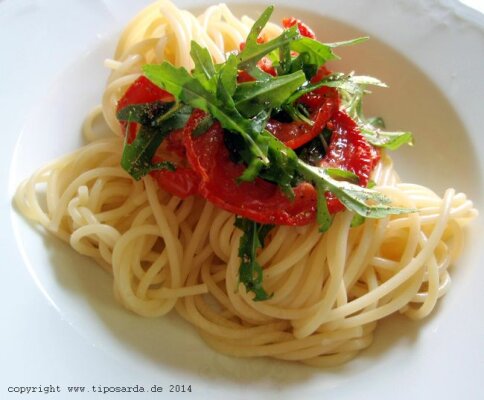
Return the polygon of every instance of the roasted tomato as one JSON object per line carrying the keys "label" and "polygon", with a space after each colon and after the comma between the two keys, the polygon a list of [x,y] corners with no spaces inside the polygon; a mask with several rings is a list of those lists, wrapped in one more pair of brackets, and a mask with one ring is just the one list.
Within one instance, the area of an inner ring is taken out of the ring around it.
{"label": "roasted tomato", "polygon": [[[198,193],[199,177],[188,165],[183,165],[185,160],[185,149],[182,140],[182,135],[181,131],[175,131],[170,134],[166,140],[168,150],[176,154],[182,162],[177,167],[175,171],[162,170],[154,171],[150,173],[157,181],[160,186],[165,190],[174,195],[183,198]],[[141,76],[128,88],[124,95],[119,101],[117,107],[118,111],[131,104],[140,104],[161,101],[169,102],[174,101],[173,96],[164,90],[155,85],[145,77]],[[134,123],[130,123],[128,127],[126,122],[121,122],[123,129],[127,129],[128,141],[130,144],[136,136],[138,129],[138,124]],[[155,156],[154,163],[164,160]]]}
{"label": "roasted tomato", "polygon": [[193,138],[192,132],[205,115],[201,110],[195,110],[185,127],[184,136],[188,159],[193,169],[199,173],[201,180],[199,194],[221,208],[261,223],[291,225],[304,225],[314,220],[316,209],[316,193],[312,185],[308,183],[302,183],[294,188],[295,200],[290,200],[281,191],[277,185],[258,178],[251,182],[244,182],[238,183],[237,179],[241,176],[245,168],[244,164],[238,164],[231,161],[229,153],[224,143],[224,132],[219,123],[215,123],[205,134]]}

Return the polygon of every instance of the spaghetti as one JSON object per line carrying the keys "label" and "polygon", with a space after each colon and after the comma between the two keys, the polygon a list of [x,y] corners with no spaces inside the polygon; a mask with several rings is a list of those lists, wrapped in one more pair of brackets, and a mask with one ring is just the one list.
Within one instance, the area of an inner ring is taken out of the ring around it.
{"label": "spaghetti", "polygon": [[[242,234],[234,225],[235,216],[196,196],[180,199],[161,189],[149,175],[136,182],[120,166],[123,144],[123,134],[116,116],[117,102],[126,90],[140,75],[142,66],[167,60],[177,66],[193,69],[189,46],[192,39],[208,49],[215,62],[224,62],[227,53],[237,49],[247,36],[254,21],[246,17],[238,20],[225,5],[211,6],[198,18],[164,0],[149,6],[132,20],[121,35],[114,59],[105,62],[112,71],[101,104],[86,120],[83,131],[90,144],[45,166],[20,185],[15,196],[16,205],[23,214],[72,246],[77,251],[94,259],[113,276],[115,295],[124,307],[144,317],[160,317],[174,309],[195,327],[206,342],[218,351],[237,357],[271,357],[319,366],[327,366],[345,362],[370,345],[378,321],[396,311],[416,320],[426,317],[449,288],[450,280],[448,269],[463,248],[463,228],[478,214],[464,194],[448,189],[441,198],[429,189],[415,184],[401,183],[388,156],[384,153],[372,176],[376,189],[401,206],[416,209],[415,213],[366,220],[361,226],[351,227],[353,212],[346,211],[336,214],[331,228],[322,235],[316,223],[298,227],[278,226],[271,231],[266,245],[256,256],[264,271],[264,286],[274,297],[257,303],[239,282],[239,245]],[[98,138],[93,127],[96,120],[102,118],[116,135]],[[262,33],[269,39],[283,30],[270,23]]]}

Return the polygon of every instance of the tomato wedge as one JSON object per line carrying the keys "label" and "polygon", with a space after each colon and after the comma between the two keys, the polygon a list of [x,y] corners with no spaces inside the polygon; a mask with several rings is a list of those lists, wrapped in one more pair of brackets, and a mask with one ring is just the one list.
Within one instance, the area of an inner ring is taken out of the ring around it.
{"label": "tomato wedge", "polygon": [[[185,148],[182,141],[182,130],[171,132],[166,141],[166,146],[167,150],[172,152],[180,158],[181,162],[177,167],[175,171],[161,170],[153,171],[149,174],[156,179],[160,187],[172,194],[181,198],[185,198],[191,195],[198,193],[199,175],[188,166],[184,166],[185,158]],[[128,88],[124,95],[119,101],[117,105],[117,112],[130,104],[140,104],[153,102],[157,101],[170,102],[174,101],[174,97],[169,93],[154,84],[144,76],[141,76]],[[127,140],[129,144],[135,139],[138,129],[138,123],[131,122],[127,131],[128,136]],[[164,160],[161,157],[155,156],[152,162],[159,162]],[[121,125],[125,132],[128,126],[128,124],[122,120]]]}

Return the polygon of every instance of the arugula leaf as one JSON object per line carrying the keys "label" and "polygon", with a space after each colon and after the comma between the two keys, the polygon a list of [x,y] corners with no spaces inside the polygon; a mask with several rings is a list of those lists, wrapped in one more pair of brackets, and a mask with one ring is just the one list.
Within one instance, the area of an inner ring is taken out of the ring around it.
{"label": "arugula leaf", "polygon": [[306,82],[305,74],[301,71],[287,75],[271,78],[265,82],[257,81],[243,83],[238,85],[233,97],[237,109],[246,117],[250,118],[259,113],[263,110],[280,107],[284,103],[290,95]]}
{"label": "arugula leaf", "polygon": [[367,118],[366,121],[369,125],[370,123],[374,128],[385,129],[385,123],[383,119],[384,118],[378,117],[369,117],[371,118]]}
{"label": "arugula leaf", "polygon": [[[336,74],[316,84],[310,84],[308,80],[322,64],[338,58],[333,52],[333,48],[361,42],[367,38],[358,38],[351,41],[326,44],[301,36],[296,26],[284,31],[281,35],[266,43],[258,44],[257,38],[269,19],[273,8],[268,7],[251,29],[244,48],[238,55],[230,55],[226,63],[214,66],[207,51],[193,43],[191,52],[195,67],[192,76],[184,68],[177,68],[167,63],[145,66],[143,70],[149,79],[175,96],[177,100],[210,113],[230,135],[241,137],[242,141],[232,140],[240,145],[240,149],[233,149],[247,166],[239,181],[250,181],[259,176],[278,185],[290,198],[293,194],[293,186],[301,177],[314,184],[318,193],[318,208],[317,217],[321,230],[326,230],[332,224],[324,193],[331,192],[350,210],[364,217],[380,218],[392,214],[412,212],[408,209],[391,207],[389,199],[374,190],[357,186],[357,176],[347,171],[314,167],[297,158],[297,154],[264,129],[272,109],[284,110],[295,119],[306,120],[311,123],[303,106],[293,103],[299,96],[324,85],[338,88],[342,94],[347,110],[360,125],[368,124],[367,134],[379,139],[383,145],[391,147],[402,141],[401,135],[395,140],[383,142],[383,134],[375,135],[375,127],[367,122],[361,111],[361,101],[368,84],[384,86],[379,80],[369,77],[356,77],[352,75]],[[254,222],[244,227],[247,233],[241,242],[243,265],[240,273],[242,281],[247,283],[258,299],[268,296],[261,287],[262,271],[258,269],[254,254],[261,241],[257,233],[259,228]],[[284,74],[275,78],[259,69],[256,63],[266,55],[279,62],[278,69]],[[257,81],[237,84],[238,69],[246,70]],[[293,60],[290,50],[300,52]],[[202,134],[206,128],[202,127],[195,134]]]}
{"label": "arugula leaf", "polygon": [[207,114],[200,122],[196,128],[192,131],[192,136],[194,137],[198,137],[205,133],[211,127],[214,122],[214,121],[213,117],[209,114]]}
{"label": "arugula leaf", "polygon": [[[278,68],[278,74],[279,76],[284,75],[290,73],[290,72],[292,61],[291,53],[289,44],[288,44],[281,46],[279,49],[279,59],[277,64]],[[274,61],[273,64],[275,64]]]}
{"label": "arugula leaf", "polygon": [[307,52],[303,52],[298,55],[292,60],[288,73],[292,73],[296,71],[302,70],[304,73],[308,82],[314,76],[315,76],[318,70],[318,65],[310,62],[310,57]]}
{"label": "arugula leaf", "polygon": [[207,49],[202,47],[196,42],[192,40],[190,54],[194,62],[195,66],[194,70],[192,71],[192,75],[197,78],[197,79],[206,89],[210,90],[214,86],[215,67],[213,63],[212,58],[210,54]]}
{"label": "arugula leaf", "polygon": [[173,102],[165,102],[157,101],[157,102],[134,104],[129,105],[123,108],[117,112],[116,116],[119,121],[126,121],[138,123],[142,125],[151,125],[154,120],[161,116],[165,114],[174,107],[175,103]]}
{"label": "arugula leaf", "polygon": [[260,133],[257,129],[259,125],[255,122],[245,118],[241,115],[230,100],[230,87],[225,89],[220,77],[224,74],[225,67],[228,77],[232,67],[224,65],[219,72],[219,81],[217,85],[218,94],[222,96],[223,100],[211,92],[205,89],[195,77],[190,76],[184,68],[177,68],[166,62],[159,65],[146,65],[142,68],[146,76],[154,83],[168,91],[181,101],[193,107],[201,109],[212,114],[212,116],[220,122],[223,128],[236,132],[243,137],[252,156],[249,162],[249,171],[240,179],[253,181],[262,167],[269,164],[267,156],[267,147],[260,139]]}
{"label": "arugula leaf", "polygon": [[266,236],[273,227],[272,225],[263,225],[247,219],[246,218],[236,217],[235,226],[244,232],[240,240],[239,249],[239,256],[241,260],[239,271],[239,282],[243,284],[247,291],[255,294],[254,301],[261,301],[269,299],[274,295],[268,295],[263,286],[263,269],[257,261],[256,256],[257,249],[263,247]]}
{"label": "arugula leaf", "polygon": [[237,87],[237,77],[238,73],[236,56],[232,54],[222,66],[219,71],[219,74],[217,84],[217,95],[219,99],[221,99],[223,104],[227,107],[234,108],[235,105],[233,97]]}
{"label": "arugula leaf", "polygon": [[289,199],[294,199],[294,192],[292,188],[298,165],[298,159],[296,153],[274,137],[274,136],[266,130],[262,132],[262,137],[266,139],[268,144],[268,156],[271,161],[268,167],[266,167],[260,172],[259,176],[267,180],[278,184],[281,189]]}
{"label": "arugula leaf", "polygon": [[177,68],[170,63],[165,61],[161,64],[154,65],[148,64],[143,66],[142,69],[147,78],[155,84],[173,95],[173,96],[179,100],[186,84],[193,81],[194,79],[185,68]]}
{"label": "arugula leaf", "polygon": [[332,193],[344,204],[346,208],[364,217],[377,218],[382,218],[389,215],[409,213],[416,211],[414,209],[395,207],[390,206],[391,200],[379,192],[371,189],[361,187],[346,181],[340,181],[332,178],[326,169],[316,167],[305,164],[302,160],[298,160],[298,171],[303,175],[306,180],[313,182],[316,186],[321,185],[321,188]]}
{"label": "arugula leaf", "polygon": [[274,10],[274,6],[272,5],[267,7],[259,17],[254,23],[250,30],[248,35],[246,39],[246,44],[244,45],[251,47],[257,45],[257,41],[261,32],[265,26],[268,22]]}
{"label": "arugula leaf", "polygon": [[355,174],[353,172],[337,168],[325,168],[326,173],[332,178],[338,181],[347,181],[354,184],[358,185],[359,181],[359,177]]}
{"label": "arugula leaf", "polygon": [[[363,114],[362,109],[362,104],[363,96],[367,93],[366,85],[372,85],[382,87],[387,87],[386,84],[375,78],[367,76],[354,76],[351,74],[345,76],[341,75],[328,81],[324,80],[320,83],[325,86],[329,86],[338,88],[341,94],[343,105],[346,109],[349,115],[358,125],[362,134],[367,140],[372,145],[390,150],[395,150],[404,144],[413,145],[413,136],[411,132],[407,131],[397,131],[393,132],[383,130],[384,126],[383,120],[380,118],[367,119]],[[299,95],[299,90],[292,97]],[[309,89],[305,88],[302,91]]]}
{"label": "arugula leaf", "polygon": [[314,125],[314,121],[310,119],[309,114],[309,113],[303,104],[296,104],[292,103],[294,104],[283,104],[282,109],[295,121],[300,121],[304,122],[309,125],[312,126]]}
{"label": "arugula leaf", "polygon": [[[121,165],[135,180],[139,180],[150,172],[155,169],[162,169],[164,165],[155,165],[152,163],[152,159],[157,149],[166,135],[158,134],[155,129],[146,127],[141,127],[138,132],[136,137],[130,145],[125,141],[121,161]],[[165,164],[164,166],[169,168],[170,164]]]}
{"label": "arugula leaf", "polygon": [[307,53],[308,63],[320,66],[324,65],[328,61],[339,59],[337,55],[333,53],[331,46],[322,43],[316,40],[306,37],[302,37],[296,41],[292,41],[290,45],[291,50],[295,51],[299,53]]}
{"label": "arugula leaf", "polygon": [[344,41],[335,42],[331,43],[326,43],[326,45],[332,48],[335,48],[345,46],[353,45],[362,43],[367,41],[370,38],[367,36],[363,36],[365,37],[360,37]]}
{"label": "arugula leaf", "polygon": [[268,74],[262,71],[257,67],[257,63],[261,58],[275,50],[295,41],[301,39],[299,32],[296,26],[295,26],[283,31],[279,36],[267,42],[260,44],[257,43],[258,36],[272,14],[273,8],[272,6],[267,8],[261,16],[254,24],[249,34],[244,48],[237,56],[238,64],[238,68],[247,71],[252,77],[262,81],[270,79],[271,75]]}
{"label": "arugula leaf", "polygon": [[317,210],[316,219],[319,226],[319,232],[326,232],[330,227],[332,223],[332,217],[329,212],[327,202],[325,197],[326,193],[325,185],[318,181],[315,185],[317,193]]}
{"label": "arugula leaf", "polygon": [[411,132],[407,131],[393,131],[395,132],[385,131],[376,127],[369,123],[360,122],[359,126],[362,134],[367,140],[368,142],[377,147],[381,147],[390,150],[395,150],[404,144],[413,145],[413,136]]}
{"label": "arugula leaf", "polygon": [[[130,145],[125,139],[121,161],[121,165],[134,179],[138,180],[153,170],[165,169],[174,170],[173,164],[168,162],[154,163],[152,161],[156,151],[165,137],[174,130],[182,128],[186,123],[192,111],[191,107],[177,105],[172,107],[159,117],[151,125],[142,124],[139,129],[135,138]],[[118,116],[129,122],[135,122],[128,116],[135,111],[142,121],[146,113],[140,107],[128,108],[129,106],[118,112]]]}

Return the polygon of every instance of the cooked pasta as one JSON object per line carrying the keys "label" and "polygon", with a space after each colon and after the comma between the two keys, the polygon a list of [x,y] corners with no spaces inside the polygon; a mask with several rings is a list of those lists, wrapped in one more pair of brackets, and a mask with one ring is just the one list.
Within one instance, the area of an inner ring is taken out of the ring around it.
{"label": "cooked pasta", "polygon": [[[447,292],[450,284],[449,269],[463,248],[463,228],[478,214],[471,201],[453,189],[446,190],[442,197],[420,185],[400,182],[389,156],[384,153],[372,176],[376,189],[401,206],[417,210],[412,213],[367,220],[359,227],[351,227],[354,214],[347,210],[336,215],[330,229],[322,235],[316,222],[303,226],[278,226],[271,231],[257,258],[263,269],[264,288],[274,296],[265,301],[253,301],[253,296],[239,281],[239,245],[242,233],[234,224],[234,215],[197,196],[182,199],[165,192],[149,174],[137,182],[120,166],[124,139],[116,114],[118,101],[129,86],[140,76],[142,65],[167,61],[191,70],[190,41],[195,40],[209,51],[214,61],[220,63],[245,40],[254,21],[246,17],[236,18],[224,4],[213,6],[197,17],[163,0],[146,8],[130,22],[120,37],[114,58],[105,62],[111,73],[100,105],[85,119],[84,132],[89,144],[45,166],[18,187],[14,200],[20,212],[72,246],[76,251],[94,259],[112,275],[116,298],[126,308],[144,317],[159,317],[173,310],[195,327],[206,342],[217,351],[237,357],[270,357],[318,366],[327,366],[345,362],[370,345],[378,320],[397,312],[414,319],[424,318],[432,312],[439,298]],[[99,139],[93,124],[102,119],[110,129]],[[270,23],[262,33],[268,38],[278,35],[283,29]]]}

